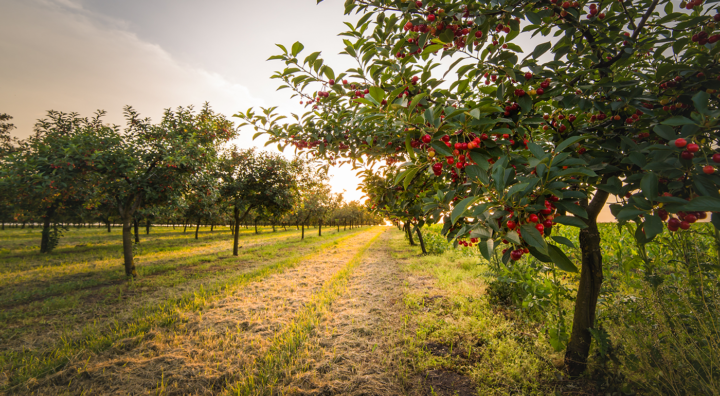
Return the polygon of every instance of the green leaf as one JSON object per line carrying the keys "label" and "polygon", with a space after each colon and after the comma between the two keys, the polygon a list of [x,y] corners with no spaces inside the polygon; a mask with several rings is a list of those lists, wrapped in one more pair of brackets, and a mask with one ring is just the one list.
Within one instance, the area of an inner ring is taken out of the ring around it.
{"label": "green leaf", "polygon": [[570,260],[560,248],[551,244],[547,246],[548,254],[552,260],[557,266],[560,269],[567,272],[578,272],[577,268]]}
{"label": "green leaf", "polygon": [[624,221],[631,220],[636,218],[641,214],[645,214],[646,212],[647,211],[637,209],[633,207],[628,206],[620,210],[616,217],[619,221]]}
{"label": "green leaf", "polygon": [[556,202],[555,205],[559,208],[564,209],[577,217],[579,217],[587,219],[588,217],[586,209],[579,205],[574,203]]}
{"label": "green leaf", "polygon": [[404,179],[403,184],[404,189],[407,189],[409,185],[412,181],[415,176],[421,168],[417,167],[410,170],[406,175]]}
{"label": "green leaf", "polygon": [[439,155],[446,156],[452,156],[452,153],[444,143],[441,143],[437,141],[432,141],[431,145]]}
{"label": "green leaf", "polygon": [[653,202],[657,198],[658,194],[658,178],[654,172],[649,172],[644,175],[640,183],[640,186],[644,196],[650,201]]}
{"label": "green leaf", "polygon": [[410,158],[414,160],[416,156],[415,155],[414,149],[412,147],[412,138],[410,134],[406,134],[405,139],[405,141],[406,149],[410,157]]}
{"label": "green leaf", "polygon": [[507,197],[511,197],[512,195],[525,189],[529,184],[530,183],[521,183],[513,185],[510,189],[509,189],[507,194],[506,195]]}
{"label": "green leaf", "polygon": [[297,56],[304,48],[303,44],[298,41],[299,42],[295,42],[292,47],[292,54],[293,56]]}
{"label": "green leaf", "polygon": [[571,145],[581,140],[587,139],[590,136],[582,135],[580,136],[574,136],[566,139],[562,142],[556,146],[555,150],[556,152],[560,152]]}
{"label": "green leaf", "polygon": [[414,96],[408,108],[408,113],[412,113],[412,112],[417,105],[417,104],[428,94],[423,92]]}
{"label": "green leaf", "polygon": [[581,219],[577,217],[569,216],[560,216],[553,219],[555,223],[576,227],[583,229],[588,227],[586,223]]}
{"label": "green leaf", "polygon": [[479,248],[480,251],[483,257],[487,260],[491,260],[493,251],[494,251],[494,243],[493,239],[489,239],[482,241],[478,244]]}
{"label": "green leaf", "polygon": [[552,236],[551,238],[556,242],[557,242],[569,247],[570,248],[575,248],[575,246],[568,238],[561,236]]}
{"label": "green leaf", "polygon": [[703,91],[698,91],[693,97],[692,99],[694,103],[696,108],[700,113],[706,115],[710,115],[707,107],[710,96],[707,92]]}
{"label": "green leaf", "polygon": [[522,244],[520,237],[518,233],[514,231],[510,231],[505,235],[505,239],[515,244],[520,245]]}
{"label": "green leaf", "polygon": [[443,48],[445,46],[442,44],[434,44],[428,46],[422,51],[422,55],[430,54]]}
{"label": "green leaf", "polygon": [[674,116],[662,122],[661,124],[666,125],[676,126],[685,125],[696,125],[696,123],[692,120],[686,117],[682,116]]}
{"label": "green leaf", "polygon": [[546,43],[539,44],[533,51],[532,55],[534,59],[536,59],[542,55],[550,49],[552,45],[550,42],[544,42]]}
{"label": "green leaf", "polygon": [[369,89],[369,94],[379,103],[381,103],[384,98],[385,100],[385,92],[382,88],[375,86],[371,86]]}
{"label": "green leaf", "polygon": [[546,254],[540,252],[539,250],[532,246],[529,246],[529,250],[532,255],[540,261],[546,263],[552,262],[552,259]]}
{"label": "green leaf", "polygon": [[654,132],[659,136],[669,141],[677,139],[677,136],[673,128],[669,126],[665,125],[661,125],[657,124],[653,129]]}
{"label": "green leaf", "polygon": [[469,205],[474,202],[479,198],[474,196],[473,197],[469,197],[462,200],[455,205],[451,214],[451,223],[454,224],[460,216],[461,217]]}
{"label": "green leaf", "polygon": [[547,248],[548,246],[545,241],[543,237],[535,227],[535,226],[530,224],[526,224],[521,226],[522,238],[531,246],[535,247],[539,251],[544,254],[548,254]]}
{"label": "green leaf", "polygon": [[523,113],[529,113],[532,109],[533,102],[529,95],[524,95],[518,100],[518,104],[519,104],[521,108]]}
{"label": "green leaf", "polygon": [[648,240],[652,240],[656,236],[663,232],[663,223],[660,217],[656,215],[646,215],[645,220],[643,224],[643,228],[645,235]]}
{"label": "green leaf", "polygon": [[706,196],[701,196],[693,199],[687,204],[683,205],[683,210],[688,211],[701,211],[720,212],[720,199],[712,197]]}

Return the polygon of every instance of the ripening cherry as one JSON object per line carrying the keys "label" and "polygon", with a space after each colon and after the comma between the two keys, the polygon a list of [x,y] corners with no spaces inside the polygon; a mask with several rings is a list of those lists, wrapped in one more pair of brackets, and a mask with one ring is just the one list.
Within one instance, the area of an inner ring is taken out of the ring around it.
{"label": "ripening cherry", "polygon": [[482,31],[478,31],[475,33],[475,37],[478,38],[482,38],[483,34]]}
{"label": "ripening cherry", "polygon": [[509,229],[513,230],[516,226],[517,225],[515,221],[509,220],[506,224]]}
{"label": "ripening cherry", "polygon": [[544,227],[547,228],[551,228],[553,224],[553,221],[548,219],[543,222]]}
{"label": "ripening cherry", "polygon": [[422,137],[422,141],[425,143],[430,143],[432,140],[432,136],[428,134],[427,134]]}
{"label": "ripening cherry", "polygon": [[528,80],[529,80],[533,78],[533,74],[531,72],[527,72],[526,74],[525,72],[525,79]]}
{"label": "ripening cherry", "polygon": [[665,221],[668,219],[669,215],[666,209],[659,209],[658,212],[658,216],[662,219],[660,220]]}
{"label": "ripening cherry", "polygon": [[531,214],[528,218],[529,221],[535,223],[538,221],[538,216],[535,214]]}
{"label": "ripening cherry", "polygon": [[685,221],[691,224],[696,222],[697,220],[697,218],[695,214],[694,213],[690,213],[685,216],[684,221]]}
{"label": "ripening cherry", "polygon": [[680,226],[681,222],[679,219],[675,218],[670,218],[668,221],[668,227],[677,229]]}
{"label": "ripening cherry", "polygon": [[523,250],[517,249],[519,250],[515,250],[511,251],[510,255],[512,260],[515,261],[516,261],[520,260],[523,254]]}
{"label": "ripening cherry", "polygon": [[698,152],[699,150],[699,145],[698,145],[695,143],[691,143],[687,145],[687,150],[693,153]]}
{"label": "ripening cherry", "polygon": [[538,224],[534,227],[536,228],[538,232],[543,233],[544,231],[544,225],[542,224]]}
{"label": "ripening cherry", "polygon": [[703,171],[704,173],[709,175],[714,173],[715,172],[715,168],[711,165],[707,165],[703,167]]}
{"label": "ripening cherry", "polygon": [[680,224],[680,228],[684,230],[686,230],[690,228],[690,223],[686,221],[682,221]]}
{"label": "ripening cherry", "polygon": [[434,22],[436,18],[434,14],[432,14],[428,15],[428,19],[427,17],[428,22]]}
{"label": "ripening cherry", "polygon": [[[712,161],[716,163],[720,163],[720,153],[715,153],[712,157]],[[719,13],[718,15],[720,15]]]}
{"label": "ripening cherry", "polygon": [[686,160],[690,160],[694,158],[694,154],[691,152],[686,150],[681,153],[681,158]]}
{"label": "ripening cherry", "polygon": [[674,145],[678,148],[682,148],[686,146],[687,145],[687,141],[683,138],[679,138],[675,140]]}

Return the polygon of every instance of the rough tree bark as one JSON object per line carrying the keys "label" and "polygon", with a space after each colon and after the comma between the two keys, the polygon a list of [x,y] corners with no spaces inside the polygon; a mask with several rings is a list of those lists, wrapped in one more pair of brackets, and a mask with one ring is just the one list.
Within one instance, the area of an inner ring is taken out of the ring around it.
{"label": "rough tree bark", "polygon": [[596,309],[603,278],[602,258],[600,245],[601,239],[597,224],[597,217],[604,206],[609,194],[604,191],[598,190],[590,203],[586,200],[580,204],[586,208],[588,215],[588,220],[584,220],[588,227],[581,230],[579,237],[582,261],[580,280],[575,305],[572,329],[565,356],[565,368],[570,376],[578,376],[585,371],[592,339],[589,329],[595,326]]}
{"label": "rough tree bark", "polygon": [[239,232],[241,221],[243,221],[253,207],[249,206],[246,210],[244,214],[240,218],[240,210],[236,204],[233,211],[234,225],[235,229],[234,230],[233,255],[238,257],[239,243]]}
{"label": "rough tree bark", "polygon": [[421,231],[419,226],[416,226],[415,228],[421,248],[423,254],[426,255],[427,253]]}
{"label": "rough tree bark", "polygon": [[197,241],[198,237],[200,224],[200,220],[199,218],[196,226],[195,238]]}
{"label": "rough tree bark", "polygon": [[139,226],[138,221],[136,218],[133,222],[134,231],[134,235],[135,243],[139,243],[140,242],[139,237]]}
{"label": "rough tree bark", "polygon": [[41,236],[41,240],[40,253],[48,253],[49,249],[50,223],[56,209],[53,204],[46,212],[43,221],[43,228]]}

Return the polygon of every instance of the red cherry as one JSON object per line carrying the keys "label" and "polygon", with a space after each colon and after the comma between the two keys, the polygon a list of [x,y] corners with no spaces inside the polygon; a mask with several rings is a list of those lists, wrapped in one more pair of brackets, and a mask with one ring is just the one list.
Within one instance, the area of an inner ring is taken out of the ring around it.
{"label": "red cherry", "polygon": [[477,38],[481,38],[483,35],[482,31],[478,31],[475,33],[475,37]]}
{"label": "red cherry", "polygon": [[526,74],[525,72],[525,76],[526,80],[529,80],[533,78],[533,74],[531,72],[527,72]]}
{"label": "red cherry", "polygon": [[429,14],[427,20],[430,22],[434,22],[436,18],[434,14]]}
{"label": "red cherry", "polygon": [[668,221],[668,227],[676,228],[676,229],[680,226],[681,222],[679,219],[675,218],[670,218]]}
{"label": "red cherry", "polygon": [[674,143],[676,147],[681,148],[685,147],[687,143],[687,141],[683,138],[677,138]]}
{"label": "red cherry", "polygon": [[513,250],[510,255],[511,255],[511,259],[514,261],[518,261],[522,256],[523,254],[523,250],[517,249],[519,250]]}
{"label": "red cherry", "polygon": [[553,224],[553,221],[551,220],[545,220],[543,223],[544,227],[547,228],[551,228]]}
{"label": "red cherry", "polygon": [[684,230],[686,230],[690,228],[690,223],[689,223],[686,221],[682,221],[680,224],[680,228]]}
{"label": "red cherry", "polygon": [[[717,153],[712,156],[712,158],[713,162],[718,163],[720,163],[720,153]],[[719,13],[718,15],[720,15]]]}
{"label": "red cherry", "polygon": [[697,221],[697,217],[693,214],[687,214],[684,219],[686,222],[691,223],[691,224],[696,222]]}
{"label": "red cherry", "polygon": [[696,144],[696,143],[692,143],[687,145],[687,150],[693,153],[694,153],[699,151],[699,145]]}
{"label": "red cherry", "polygon": [[686,160],[690,160],[694,158],[694,154],[691,152],[686,150],[681,153],[681,158]]}
{"label": "red cherry", "polygon": [[427,134],[422,137],[422,141],[425,143],[430,143],[432,140],[432,136],[428,134]]}
{"label": "red cherry", "polygon": [[528,219],[531,222],[536,223],[538,220],[538,216],[534,214],[531,214]]}
{"label": "red cherry", "polygon": [[506,224],[509,229],[513,230],[516,226],[517,225],[515,221],[509,220]]}
{"label": "red cherry", "polygon": [[544,225],[542,224],[538,224],[534,227],[541,233],[543,233],[544,229]]}
{"label": "red cherry", "polygon": [[703,167],[703,171],[704,173],[709,175],[714,173],[715,172],[715,168],[711,165],[707,165]]}

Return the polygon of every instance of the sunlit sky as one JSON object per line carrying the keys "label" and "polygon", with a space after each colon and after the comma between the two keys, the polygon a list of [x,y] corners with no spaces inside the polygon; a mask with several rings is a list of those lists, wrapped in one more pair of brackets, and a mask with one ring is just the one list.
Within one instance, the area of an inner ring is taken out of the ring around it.
{"label": "sunlit sky", "polygon": [[[18,129],[12,133],[22,138],[31,134],[34,123],[50,109],[90,116],[99,108],[108,111],[107,122],[123,125],[122,107],[129,104],[154,120],[159,120],[164,108],[194,104],[198,106],[207,100],[215,110],[228,116],[257,106],[278,106],[283,113],[303,111],[297,99],[290,100],[288,91],[276,91],[279,81],[269,79],[273,72],[284,66],[280,61],[265,61],[280,51],[276,43],[289,46],[296,41],[304,42],[307,54],[321,50],[323,55],[337,70],[352,67],[347,58],[337,55],[342,49],[342,39],[336,35],[347,27],[341,22],[358,18],[343,16],[343,1],[326,1],[317,6],[314,0],[274,0],[267,2],[228,0],[3,0],[0,15],[0,87],[0,112],[11,114]],[[348,165],[331,170],[333,191],[344,192],[347,200],[359,199],[363,194],[356,190],[359,181]],[[237,142],[242,147],[263,146],[264,140],[252,141],[253,130],[244,127]]]}
{"label": "sunlit sky", "polygon": [[[14,116],[15,136],[26,137],[31,134],[34,122],[50,109],[90,116],[99,108],[108,111],[107,122],[123,125],[122,108],[129,103],[143,115],[159,121],[164,108],[191,105],[199,106],[207,100],[216,111],[229,116],[252,107],[278,106],[283,114],[303,112],[299,99],[290,99],[288,90],[276,91],[279,82],[270,78],[274,71],[283,68],[282,62],[266,60],[280,51],[276,44],[290,46],[297,40],[305,45],[305,54],[322,50],[322,56],[336,71],[354,67],[350,57],[338,55],[344,46],[338,33],[345,31],[344,21],[356,21],[359,17],[343,15],[343,0],[327,0],[319,4],[314,0],[274,0],[266,2],[235,0],[3,0],[0,15],[0,78],[0,112]],[[348,165],[330,171],[333,191],[344,192],[346,200],[362,199],[355,172]],[[245,127],[236,142],[240,147],[263,146],[264,140],[252,140],[253,130]],[[528,38],[522,41],[527,50],[548,38]],[[605,210],[599,221],[610,221],[609,211]]]}

